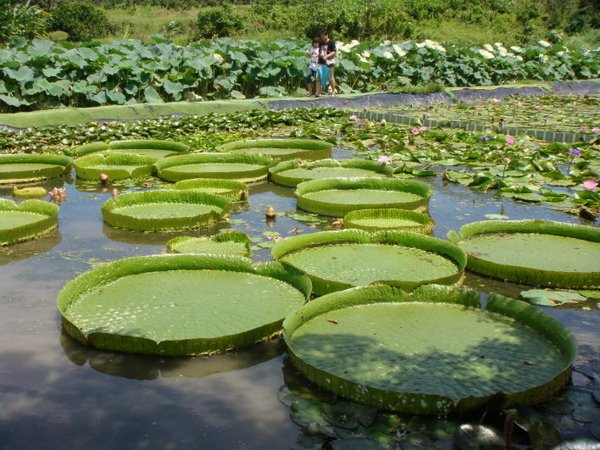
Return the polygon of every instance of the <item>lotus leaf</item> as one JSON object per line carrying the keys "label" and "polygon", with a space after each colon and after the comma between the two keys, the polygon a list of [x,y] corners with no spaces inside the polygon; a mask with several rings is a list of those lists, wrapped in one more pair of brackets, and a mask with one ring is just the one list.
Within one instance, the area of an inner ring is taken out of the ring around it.
{"label": "lotus leaf", "polygon": [[343,230],[341,231],[322,232],[292,237],[276,243],[272,251],[274,258],[307,274],[312,280],[314,294],[320,295],[357,286],[382,283],[401,287],[410,290],[420,285],[432,283],[453,284],[461,281],[467,257],[458,247],[447,241],[415,233],[391,231],[370,234],[361,230]]}
{"label": "lotus leaf", "polygon": [[132,178],[141,178],[151,176],[154,171],[154,162],[156,162],[156,158],[149,156],[145,156],[129,153],[114,153],[111,151],[101,154],[91,154],[75,159],[74,164],[76,172],[78,178],[89,180],[98,180],[102,173],[106,174],[112,180],[118,180]]}
{"label": "lotus leaf", "polygon": [[431,285],[417,288],[411,295],[391,286],[373,286],[356,288],[330,294],[304,306],[287,317],[284,323],[284,336],[293,364],[310,380],[325,389],[355,401],[381,408],[415,414],[441,414],[466,411],[484,406],[501,395],[505,406],[515,403],[532,404],[548,399],[568,382],[576,352],[575,341],[566,328],[550,316],[526,303],[492,294],[487,301],[487,310],[481,310],[479,295],[475,291]]}
{"label": "lotus leaf", "polygon": [[228,211],[231,202],[228,198],[216,195],[192,191],[161,190],[157,191],[140,192],[123,194],[107,201],[102,206],[103,221],[115,227],[140,231],[160,231],[188,229],[211,225],[221,220]]}
{"label": "lotus leaf", "polygon": [[173,182],[193,178],[207,178],[232,179],[244,182],[253,182],[265,179],[268,173],[268,168],[272,161],[271,159],[260,155],[242,154],[204,153],[169,157],[155,163],[159,177],[165,180]]}
{"label": "lotus leaf", "polygon": [[223,179],[201,178],[191,178],[193,179],[184,180],[176,182],[172,187],[173,189],[180,190],[195,190],[203,192],[225,196],[231,198],[235,201],[240,201],[246,199],[249,194],[247,185],[240,181]]}
{"label": "lotus leaf", "polygon": [[299,184],[295,192],[298,207],[307,211],[329,216],[342,217],[349,212],[360,209],[384,208],[421,209],[426,208],[432,193],[430,186],[420,181],[376,178],[339,178],[307,181]]}
{"label": "lotus leaf", "polygon": [[11,155],[0,155],[0,184],[29,182],[34,181],[61,176],[69,173],[71,169],[71,159],[65,156],[45,154],[13,154]]}
{"label": "lotus leaf", "polygon": [[331,153],[333,148],[333,144],[323,141],[302,139],[264,139],[262,140],[251,140],[232,142],[222,145],[219,150],[226,152],[256,154],[267,156],[280,161],[293,159],[316,160],[331,157]]}
{"label": "lotus leaf", "polygon": [[296,160],[292,161],[284,161],[269,169],[271,181],[277,184],[293,187],[297,186],[299,183],[315,179],[336,178],[384,177],[393,174],[393,167],[386,165],[382,165],[374,161],[355,159],[338,161],[331,159],[327,159],[313,162],[305,162]]}
{"label": "lotus leaf", "polygon": [[59,209],[57,205],[39,200],[27,200],[18,205],[12,201],[4,199],[0,199],[0,246],[13,244],[22,241],[32,239],[45,234],[55,229],[58,225],[58,221],[57,217]]}
{"label": "lotus leaf", "polygon": [[390,230],[398,230],[418,232],[426,234],[431,234],[434,224],[433,220],[428,215],[414,211],[390,208],[384,209],[367,209],[351,211],[344,218],[344,227],[360,229],[371,232],[375,231]]}
{"label": "lotus leaf", "polygon": [[97,348],[124,352],[169,355],[185,355],[209,353],[247,346],[265,339],[280,331],[283,318],[303,304],[310,294],[310,283],[306,277],[293,273],[276,263],[253,266],[247,258],[187,254],[189,255],[160,255],[128,258],[101,265],[71,281],[61,291],[58,298],[58,308],[62,316],[65,331],[80,342]]}
{"label": "lotus leaf", "polygon": [[252,242],[246,234],[239,232],[225,232],[209,237],[195,237],[183,236],[172,239],[167,244],[167,252],[172,253],[214,254],[216,254],[251,257],[251,252],[250,247]]}
{"label": "lotus leaf", "polygon": [[460,228],[460,237],[451,231],[449,235],[468,255],[467,268],[477,273],[492,277],[524,284],[548,287],[594,289],[600,287],[600,229],[592,227],[551,221],[531,220],[521,221],[485,221],[468,224]]}

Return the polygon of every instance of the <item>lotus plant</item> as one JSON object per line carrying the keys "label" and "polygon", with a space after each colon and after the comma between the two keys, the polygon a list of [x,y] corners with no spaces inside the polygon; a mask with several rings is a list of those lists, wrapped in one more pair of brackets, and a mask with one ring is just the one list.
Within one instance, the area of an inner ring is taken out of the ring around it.
{"label": "lotus plant", "polygon": [[587,180],[582,183],[583,188],[588,191],[592,191],[596,190],[598,186],[598,182],[597,182],[593,180]]}
{"label": "lotus plant", "polygon": [[506,170],[511,162],[511,158],[507,157],[505,157],[501,160],[504,164],[502,175],[502,177],[500,178],[504,179]]}
{"label": "lotus plant", "polygon": [[393,163],[392,162],[392,158],[384,155],[385,156],[380,156],[377,161],[382,166]]}

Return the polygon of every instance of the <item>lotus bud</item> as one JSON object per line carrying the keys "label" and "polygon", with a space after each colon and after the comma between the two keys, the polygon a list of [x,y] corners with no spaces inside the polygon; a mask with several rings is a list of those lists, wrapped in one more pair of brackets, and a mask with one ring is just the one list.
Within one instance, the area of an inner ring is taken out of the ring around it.
{"label": "lotus bud", "polygon": [[272,220],[276,218],[277,214],[276,210],[271,206],[270,206],[266,209],[265,214],[265,215],[268,220]]}
{"label": "lotus bud", "polygon": [[119,189],[113,188],[111,192],[111,193],[113,197],[117,197],[120,193]]}
{"label": "lotus bud", "polygon": [[101,173],[99,177],[100,182],[105,183],[109,180],[109,175],[105,173]]}

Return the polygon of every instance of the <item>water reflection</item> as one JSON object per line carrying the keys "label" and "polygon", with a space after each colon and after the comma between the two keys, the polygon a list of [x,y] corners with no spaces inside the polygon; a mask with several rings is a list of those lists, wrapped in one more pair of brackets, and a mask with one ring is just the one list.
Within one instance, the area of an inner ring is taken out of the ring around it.
{"label": "water reflection", "polygon": [[55,230],[50,233],[39,238],[7,246],[0,247],[0,265],[7,265],[22,260],[28,259],[34,256],[42,254],[49,251],[60,243],[62,239],[62,234],[57,230]]}
{"label": "water reflection", "polygon": [[223,221],[209,227],[205,227],[189,230],[185,230],[174,232],[144,232],[127,230],[116,228],[103,223],[102,230],[105,237],[112,241],[129,244],[138,245],[165,245],[169,240],[179,236],[192,236],[196,237],[213,235],[217,233],[230,228],[229,222]]}
{"label": "water reflection", "polygon": [[90,368],[105,374],[118,377],[141,380],[150,380],[169,377],[198,378],[209,376],[215,374],[245,369],[270,360],[282,354],[284,350],[282,339],[274,339],[242,349],[213,355],[192,357],[165,357],[101,351],[83,345],[69,336],[63,331],[60,337],[60,345],[69,359],[75,365],[82,366],[88,363]]}

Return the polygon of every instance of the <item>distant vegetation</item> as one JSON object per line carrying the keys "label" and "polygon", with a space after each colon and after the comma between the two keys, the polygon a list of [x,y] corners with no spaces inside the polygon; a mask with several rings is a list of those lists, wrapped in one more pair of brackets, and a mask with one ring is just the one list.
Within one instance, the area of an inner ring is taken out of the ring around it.
{"label": "distant vegetation", "polygon": [[204,38],[231,36],[264,40],[270,40],[280,37],[309,37],[324,27],[331,29],[335,38],[340,40],[433,39],[438,41],[482,44],[487,42],[500,41],[509,44],[524,44],[542,39],[555,43],[564,42],[576,46],[597,47],[600,43],[600,0],[327,0],[323,1],[275,0],[236,1],[232,0],[96,0],[88,3],[77,0],[0,0],[0,43],[10,42],[15,36],[22,35],[28,38],[51,33],[50,38],[77,41],[93,39],[135,38],[147,40],[154,34],[163,34],[182,44]]}

